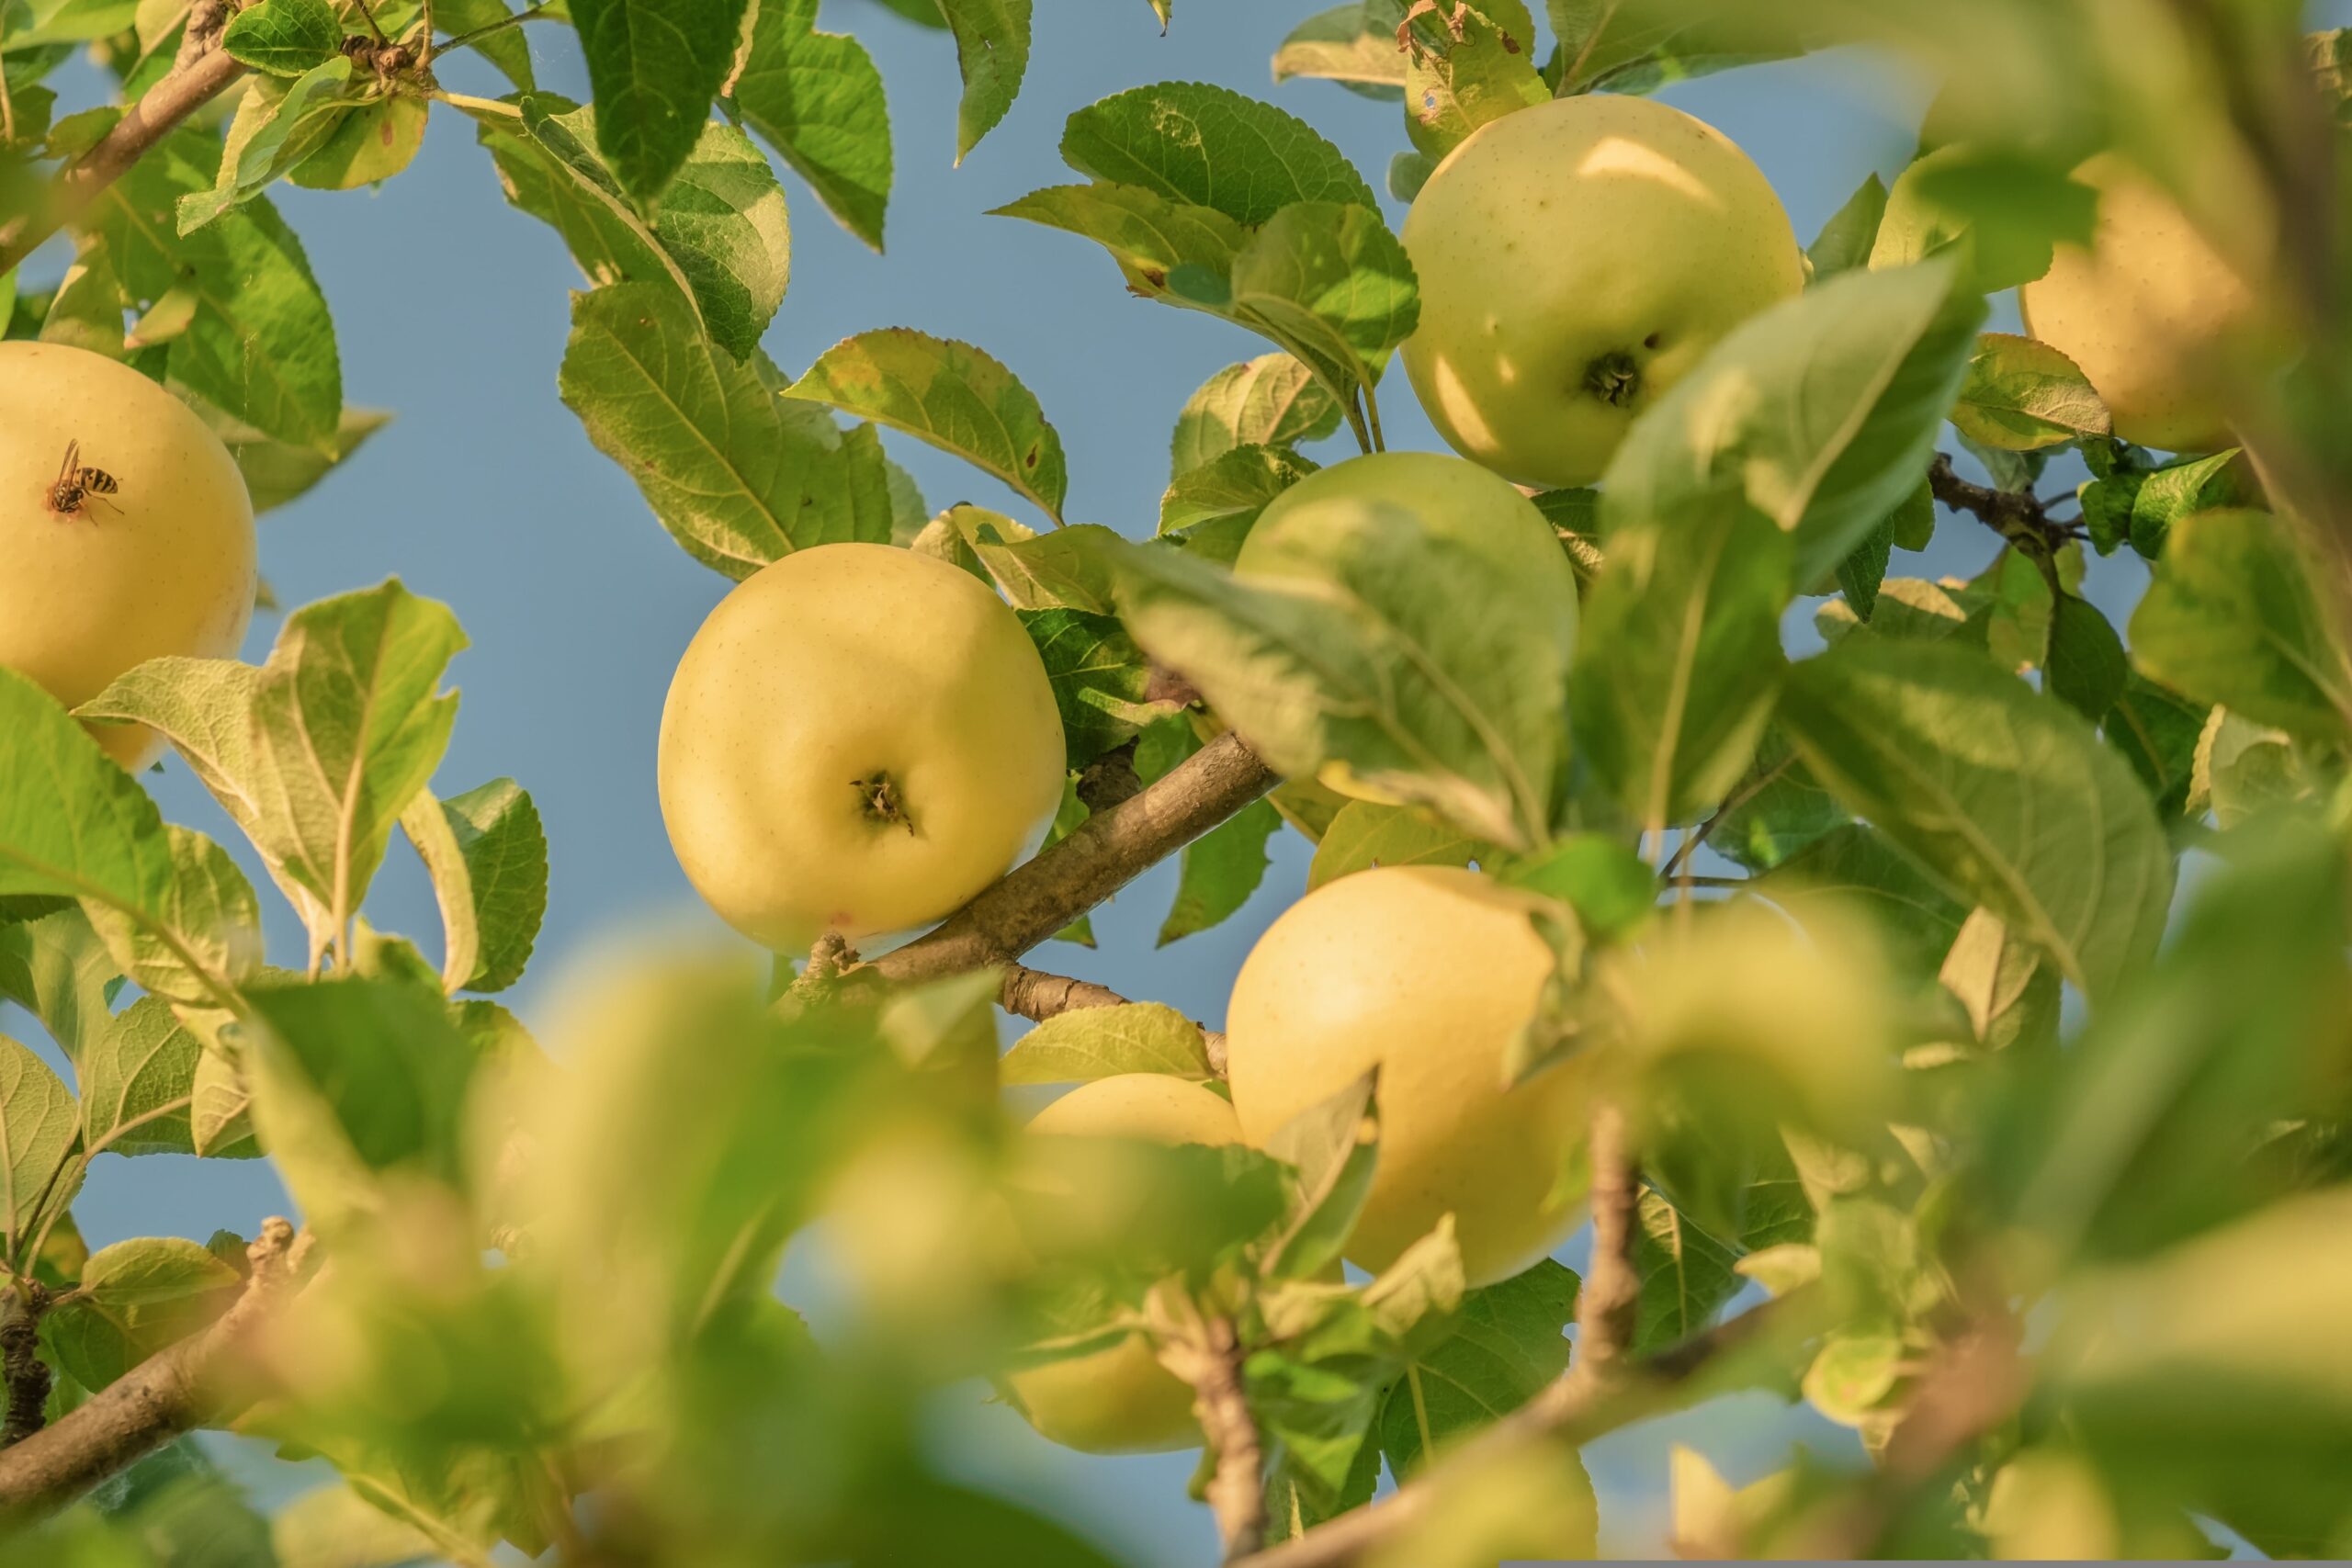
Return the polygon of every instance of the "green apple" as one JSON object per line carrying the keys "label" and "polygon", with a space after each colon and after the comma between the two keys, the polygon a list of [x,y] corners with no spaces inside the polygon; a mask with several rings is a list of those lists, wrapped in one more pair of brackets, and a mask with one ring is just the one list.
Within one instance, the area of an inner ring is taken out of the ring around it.
{"label": "green apple", "polygon": [[1017,616],[987,585],[943,560],[880,544],[840,543],[795,551],[738,585],[705,621],[680,662],[662,713],[658,761],[660,802],[676,857],[698,892],[735,929],[779,952],[804,948],[827,930],[853,938],[925,926],[952,912],[1010,867],[1033,843],[1061,801],[1067,755],[1057,705],[1041,660]]}
{"label": "green apple", "polygon": [[1402,236],[1420,281],[1419,325],[1401,352],[1413,388],[1432,423],[1455,450],[1517,482],[1544,487],[1586,486],[1600,478],[1630,425],[1736,324],[1803,288],[1801,253],[1785,211],[1766,177],[1730,139],[1696,118],[1648,98],[1592,94],[1552,101],[1500,117],[1468,136],[1432,173],[1408,212]]}
{"label": "green apple", "polygon": [[[1017,1372],[1007,1380],[1022,1411],[1040,1434],[1061,1445],[1093,1454],[1162,1451],[1196,1446],[1203,1440],[1193,1410],[1193,1390],[1161,1365],[1148,1338],[1138,1332],[1104,1349]],[[1241,1139],[1232,1105],[1199,1084],[1165,1075],[1131,1073],[1084,1083],[1046,1108],[1028,1125],[1032,1135],[1136,1138],[1169,1144],[1231,1145]]]}
{"label": "green apple", "polygon": [[2115,435],[2164,451],[2206,452],[2230,445],[2225,399],[2229,372],[2264,336],[2256,291],[2158,186],[2113,155],[2101,155],[2078,169],[2075,177],[2100,193],[2097,226],[2089,247],[2062,243],[2047,275],[2021,288],[2020,303],[2028,332],[2072,358],[2109,408]]}
{"label": "green apple", "polygon": [[1228,1078],[1242,1134],[1262,1147],[1294,1117],[1332,1097],[1377,1066],[1381,1141],[1374,1178],[1345,1253],[1350,1261],[1377,1272],[1451,1213],[1470,1285],[1488,1284],[1523,1270],[1556,1247],[1580,1222],[1580,1196],[1564,1176],[1589,1122],[1585,1075],[1572,1066],[1556,1067],[1514,1087],[1506,1087],[1506,1052],[1533,1015],[1554,957],[1528,919],[1538,901],[1468,869],[1409,865],[1356,872],[1308,894],[1271,925],[1247,958],[1234,987],[1227,1016]]}
{"label": "green apple", "polygon": [[[130,367],[85,349],[39,342],[0,342],[0,662],[34,680],[68,707],[86,702],[135,664],[165,655],[223,659],[236,655],[249,623],[255,592],[256,544],[253,510],[243,479],[225,446],[187,405]],[[144,726],[92,726],[99,743],[127,769],[141,768],[161,750],[161,738]]]}
{"label": "green apple", "polygon": [[[1553,608],[1551,627],[1564,670],[1572,659],[1578,618],[1575,575],[1552,525],[1516,487],[1471,461],[1445,455],[1392,452],[1353,457],[1311,474],[1277,496],[1255,522],[1234,562],[1237,576],[1263,581],[1329,581],[1336,563],[1346,560],[1351,540],[1383,513],[1403,513],[1430,538],[1475,552],[1501,578],[1531,585]],[[1353,798],[1396,805],[1396,799],[1352,776],[1344,762],[1327,763],[1316,775],[1320,784]]]}

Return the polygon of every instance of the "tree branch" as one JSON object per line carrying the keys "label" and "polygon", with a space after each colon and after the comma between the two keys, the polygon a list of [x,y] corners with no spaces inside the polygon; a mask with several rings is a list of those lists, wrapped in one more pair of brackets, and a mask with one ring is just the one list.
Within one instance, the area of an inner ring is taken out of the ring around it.
{"label": "tree branch", "polygon": [[1580,1356],[1569,1371],[1521,1408],[1432,1463],[1385,1501],[1355,1509],[1281,1544],[1241,1560],[1234,1568],[1350,1568],[1371,1558],[1391,1538],[1423,1520],[1455,1478],[1478,1473],[1524,1445],[1549,1440],[1577,1447],[1634,1422],[1686,1406],[1722,1387],[1718,1376],[1748,1349],[1792,1343],[1813,1334],[1817,1292],[1809,1287],[1755,1308],[1648,1358],[1607,1362]]}
{"label": "tree branch", "polygon": [[1188,1332],[1163,1342],[1162,1360],[1195,1390],[1194,1411],[1216,1463],[1206,1489],[1227,1562],[1250,1556],[1262,1546],[1266,1521],[1261,1440],[1246,1396],[1242,1378],[1242,1349],[1234,1320],[1219,1315],[1194,1319]]}
{"label": "tree branch", "polygon": [[1948,454],[1938,452],[1928,474],[1934,499],[1950,509],[1973,514],[2007,540],[2037,546],[2045,555],[2069,540],[2073,532],[2066,525],[2051,520],[2042,501],[2030,493],[2000,491],[1968,481],[1958,475]]}
{"label": "tree branch", "polygon": [[1624,1355],[1634,1338],[1641,1281],[1634,1258],[1640,1188],[1623,1110],[1613,1099],[1605,1099],[1594,1109],[1588,1151],[1591,1168],[1590,1203],[1594,1235],[1592,1258],[1578,1289],[1577,1357],[1595,1373],[1607,1370]]}
{"label": "tree branch", "polygon": [[187,1431],[220,1418],[245,1402],[248,1393],[239,1388],[243,1345],[292,1291],[311,1239],[281,1218],[271,1218],[246,1250],[252,1271],[240,1298],[211,1325],[153,1356],[63,1417],[0,1452],[0,1527],[29,1525],[68,1505],[86,1490]]}
{"label": "tree branch", "polygon": [[35,1280],[17,1280],[5,1324],[0,1324],[0,1376],[6,1383],[6,1415],[0,1421],[0,1450],[9,1449],[41,1428],[51,1382],[50,1371],[38,1356],[39,1324],[50,1303],[49,1292]]}
{"label": "tree branch", "polygon": [[41,245],[190,115],[243,76],[246,68],[217,46],[229,12],[218,0],[199,0],[190,13],[181,51],[172,71],[141,96],[101,140],[59,175],[45,201],[0,228],[0,275],[7,272]]}
{"label": "tree branch", "polygon": [[1149,866],[1206,832],[1272,788],[1278,776],[1230,731],[1212,740],[1182,763],[1131,798],[1086,820],[1070,835],[989,886],[930,934],[873,962],[870,970],[894,983],[927,979],[1010,963],[1107,898]]}

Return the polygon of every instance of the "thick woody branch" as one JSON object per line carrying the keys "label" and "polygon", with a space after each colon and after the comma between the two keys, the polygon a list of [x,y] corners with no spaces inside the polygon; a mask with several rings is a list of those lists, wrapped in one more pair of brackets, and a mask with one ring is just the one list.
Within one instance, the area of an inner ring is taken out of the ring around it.
{"label": "thick woody branch", "polygon": [[39,1323],[49,1303],[49,1292],[36,1280],[19,1280],[5,1320],[0,1322],[0,1375],[6,1384],[6,1415],[0,1421],[0,1450],[10,1448],[40,1429],[45,1420],[45,1407],[51,1383],[49,1369],[38,1357]]}
{"label": "thick woody branch", "polygon": [[1527,1445],[1547,1441],[1577,1448],[1625,1426],[1686,1406],[1718,1391],[1721,1373],[1747,1348],[1799,1340],[1810,1333],[1810,1292],[1793,1292],[1645,1359],[1608,1361],[1580,1357],[1570,1371],[1517,1411],[1440,1459],[1385,1501],[1355,1509],[1265,1551],[1242,1559],[1236,1568],[1346,1568],[1365,1562],[1394,1538],[1427,1518],[1457,1478],[1479,1473]]}
{"label": "thick woody branch", "polygon": [[32,210],[0,227],[0,275],[10,270],[54,234],[188,117],[243,76],[246,68],[217,46],[228,12],[217,0],[199,0],[191,10],[182,50],[173,70],[139,99],[104,137],[60,175],[45,198]]}
{"label": "thick woody branch", "polygon": [[307,1243],[286,1220],[272,1218],[248,1248],[252,1275],[236,1303],[209,1327],[153,1356],[56,1422],[0,1452],[0,1528],[32,1524],[73,1502],[86,1490],[182,1434],[223,1416],[243,1401],[239,1389],[244,1344],[294,1287]]}
{"label": "thick woody branch", "polygon": [[1214,828],[1274,786],[1278,776],[1233,733],[1217,737],[1170,773],[1122,803],[1091,818],[1068,837],[990,886],[927,936],[875,961],[869,967],[881,978],[899,982],[934,978],[1012,962],[1101,903],[1148,867]]}
{"label": "thick woody branch", "polygon": [[[1013,962],[1006,964],[998,1001],[1007,1012],[1040,1022],[1072,1010],[1127,1005],[1130,999],[1107,987],[1030,968]],[[1225,1035],[1198,1025],[1211,1066],[1221,1074],[1225,1070]]]}

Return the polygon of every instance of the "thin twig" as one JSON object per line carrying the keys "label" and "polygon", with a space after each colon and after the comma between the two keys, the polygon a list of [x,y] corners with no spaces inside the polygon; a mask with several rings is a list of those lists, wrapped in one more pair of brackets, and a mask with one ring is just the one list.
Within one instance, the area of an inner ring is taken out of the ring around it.
{"label": "thin twig", "polygon": [[[246,68],[217,46],[217,40],[177,66],[139,99],[96,145],[60,174],[44,198],[0,228],[0,275],[8,272],[48,240],[195,111],[241,78]],[[197,24],[192,12],[189,27],[192,37]]]}
{"label": "thin twig", "polygon": [[2051,552],[2072,537],[2071,526],[2050,520],[2044,503],[2031,493],[2001,491],[1973,483],[1958,476],[1948,454],[1937,453],[1928,475],[1934,499],[1951,510],[1972,513],[2009,541],[2037,547],[2043,555]]}
{"label": "thin twig", "polygon": [[1625,1112],[1614,1099],[1602,1099],[1592,1113],[1589,1149],[1593,1244],[1592,1259],[1578,1288],[1577,1356],[1594,1374],[1606,1371],[1626,1353],[1634,1335],[1641,1283],[1634,1258],[1640,1185]]}
{"label": "thin twig", "polygon": [[481,39],[522,24],[547,17],[550,6],[543,3],[447,39],[440,46],[439,52],[447,52],[477,44]]}
{"label": "thin twig", "polygon": [[[1716,811],[1683,838],[1659,873],[1660,880],[1673,879],[1698,848],[1702,845],[1725,818],[1749,803],[1791,768],[1796,759],[1792,755],[1743,784],[1723,802]],[[1685,877],[1684,881],[1697,883],[1701,879]]]}

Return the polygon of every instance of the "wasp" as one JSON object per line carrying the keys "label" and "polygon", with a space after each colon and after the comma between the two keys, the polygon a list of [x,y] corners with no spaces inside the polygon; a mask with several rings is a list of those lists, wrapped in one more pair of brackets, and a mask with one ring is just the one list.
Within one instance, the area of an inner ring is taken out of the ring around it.
{"label": "wasp", "polygon": [[50,508],[62,517],[79,514],[85,502],[95,500],[119,511],[108,498],[119,492],[119,483],[114,476],[96,467],[79,465],[79,441],[69,441],[58,476],[48,494]]}

